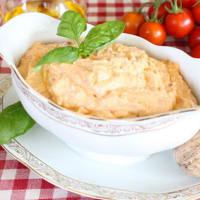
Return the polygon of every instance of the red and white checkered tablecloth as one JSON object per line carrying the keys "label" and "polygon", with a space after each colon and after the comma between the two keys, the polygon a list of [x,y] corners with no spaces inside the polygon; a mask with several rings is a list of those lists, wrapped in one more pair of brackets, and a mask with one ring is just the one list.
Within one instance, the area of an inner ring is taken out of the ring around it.
{"label": "red and white checkered tablecloth", "polygon": [[[47,182],[42,179],[16,160],[14,159],[0,147],[0,200],[42,200],[46,199],[51,200],[69,200],[73,199],[80,200],[90,200],[91,198],[82,197],[78,195],[72,193],[61,189]],[[141,5],[140,0],[87,0],[88,8],[88,22],[92,24],[96,24],[101,23],[105,21],[119,19],[122,17],[125,12],[133,10],[133,7],[137,7]],[[186,46],[186,42],[182,40],[175,40],[171,38],[168,38],[166,44],[170,46],[175,46],[188,52],[188,48]],[[10,71],[6,66],[4,62],[0,58],[0,75],[9,73]]]}

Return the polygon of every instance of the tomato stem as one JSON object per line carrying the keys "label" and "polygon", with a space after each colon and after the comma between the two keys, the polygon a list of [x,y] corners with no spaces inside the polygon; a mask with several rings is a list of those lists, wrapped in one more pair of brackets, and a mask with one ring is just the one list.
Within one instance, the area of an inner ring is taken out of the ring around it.
{"label": "tomato stem", "polygon": [[151,20],[151,21],[158,22],[158,17],[157,19],[158,14],[158,10],[159,6],[157,6],[159,5],[155,6],[155,11],[154,15]]}
{"label": "tomato stem", "polygon": [[194,4],[191,6],[194,7],[198,5],[199,3],[200,5],[200,0],[199,0]]}
{"label": "tomato stem", "polygon": [[168,13],[174,14],[183,13],[182,5],[182,1],[180,6],[178,6],[178,4],[177,0],[174,0],[174,4],[172,1],[173,0],[170,0],[171,7],[172,9],[171,10],[167,7],[164,8],[166,9]]}
{"label": "tomato stem", "polygon": [[153,5],[155,3],[151,2],[146,2],[142,4],[138,11],[139,14],[141,14],[143,9],[146,5]]}
{"label": "tomato stem", "polygon": [[162,18],[160,19],[158,19],[158,10],[161,5],[167,1],[165,0],[156,0],[153,4],[154,10],[155,8],[154,15],[152,12],[152,17],[151,15],[149,21],[153,22],[162,23]]}
{"label": "tomato stem", "polygon": [[154,3],[152,3],[154,10],[155,11],[151,13],[151,16],[149,16],[149,20],[145,20],[148,21],[160,23],[162,23],[163,19],[161,18],[162,19],[158,19],[158,11],[160,6],[168,0],[155,0]]}

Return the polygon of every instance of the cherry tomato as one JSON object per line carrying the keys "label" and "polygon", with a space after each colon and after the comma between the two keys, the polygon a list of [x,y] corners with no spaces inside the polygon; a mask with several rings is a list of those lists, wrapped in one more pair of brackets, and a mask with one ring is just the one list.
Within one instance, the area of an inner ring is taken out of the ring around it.
{"label": "cherry tomato", "polygon": [[138,30],[141,25],[145,22],[145,19],[143,15],[136,12],[131,12],[127,13],[123,16],[122,21],[125,22],[125,28],[124,32],[127,33],[136,35],[138,34]]}
{"label": "cherry tomato", "polygon": [[200,24],[200,3],[196,5],[192,8],[192,13],[194,17],[195,22],[199,24]]}
{"label": "cherry tomato", "polygon": [[198,45],[199,43],[200,45],[200,27],[198,27],[194,29],[191,33],[189,39],[189,45],[191,49]]}
{"label": "cherry tomato", "polygon": [[200,45],[197,45],[196,47],[192,49],[191,56],[196,58],[200,58]]}
{"label": "cherry tomato", "polygon": [[[161,5],[158,9],[158,13],[157,18],[159,19],[164,18],[167,14],[168,13],[165,7],[168,7],[170,10],[171,6],[169,2],[166,2],[162,4]],[[148,15],[150,19],[153,14],[154,16],[155,9],[153,5],[151,6],[150,7],[148,11]]]}
{"label": "cherry tomato", "polygon": [[183,7],[183,12],[180,12],[176,14],[170,13],[166,16],[165,21],[165,27],[168,34],[173,36],[177,38],[183,38],[189,34],[193,29],[195,24],[193,19],[190,15],[188,10],[184,8]]}
{"label": "cherry tomato", "polygon": [[193,20],[194,21],[193,15],[191,11],[192,10],[186,9],[188,8],[183,8],[183,9]]}
{"label": "cherry tomato", "polygon": [[139,36],[141,36],[141,37],[146,39],[152,43],[157,45],[161,45],[164,44],[166,37],[166,32],[163,25],[159,23],[155,22],[150,22],[150,21],[145,23],[140,27],[139,32]]}
{"label": "cherry tomato", "polygon": [[182,7],[187,8],[193,7],[191,6],[193,5],[199,0],[178,0],[178,4],[181,5],[182,3]]}

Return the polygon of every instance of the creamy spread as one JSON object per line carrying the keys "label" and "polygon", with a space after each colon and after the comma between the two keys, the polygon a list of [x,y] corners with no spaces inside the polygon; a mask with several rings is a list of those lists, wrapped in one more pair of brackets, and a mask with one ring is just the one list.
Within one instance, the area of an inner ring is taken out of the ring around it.
{"label": "creamy spread", "polygon": [[66,63],[43,65],[41,72],[35,72],[34,67],[39,60],[49,51],[57,47],[67,45],[65,44],[49,44],[35,43],[24,55],[21,60],[19,66],[19,71],[28,84],[38,92],[61,106],[79,113],[110,119],[146,116],[183,108],[189,108],[198,104],[190,89],[180,73],[178,64],[170,61],[156,59],[150,56],[144,51],[132,46],[127,46],[119,43],[115,43],[97,52],[85,59],[80,58],[72,64]]}

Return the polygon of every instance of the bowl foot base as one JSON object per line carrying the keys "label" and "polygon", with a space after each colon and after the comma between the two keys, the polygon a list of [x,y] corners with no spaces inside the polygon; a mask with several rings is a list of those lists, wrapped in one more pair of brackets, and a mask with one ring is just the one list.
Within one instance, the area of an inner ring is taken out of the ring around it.
{"label": "bowl foot base", "polygon": [[120,164],[124,165],[128,164],[132,164],[144,161],[145,160],[150,157],[150,155],[144,156],[130,156],[112,155],[107,155],[91,152],[86,151],[82,149],[80,149],[70,145],[67,145],[71,147],[70,148],[81,156],[83,156],[87,158],[88,159],[94,160],[100,162],[106,162],[112,164]]}

